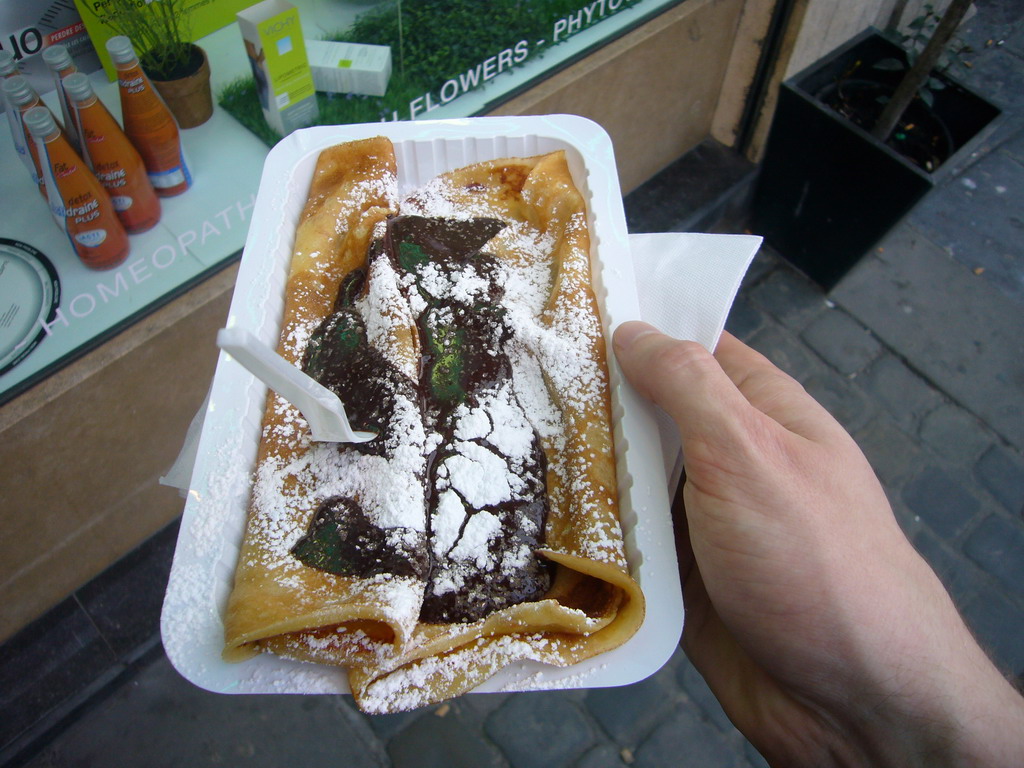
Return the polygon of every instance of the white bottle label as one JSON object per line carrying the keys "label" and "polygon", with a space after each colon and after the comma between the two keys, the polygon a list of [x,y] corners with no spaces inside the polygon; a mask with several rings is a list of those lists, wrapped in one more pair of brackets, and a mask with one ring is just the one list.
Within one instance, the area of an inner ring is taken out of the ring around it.
{"label": "white bottle label", "polygon": [[33,183],[37,185],[41,182],[26,142],[26,136],[21,114],[19,110],[8,105],[5,97],[3,103],[7,112],[12,137],[16,152],[28,171]]}
{"label": "white bottle label", "polygon": [[156,188],[170,188],[178,185],[185,181],[186,177],[183,169],[179,167],[168,171],[160,172],[149,172],[148,175],[152,185]]}
{"label": "white bottle label", "polygon": [[107,236],[106,230],[102,229],[83,231],[75,234],[74,239],[80,244],[86,247],[96,247],[103,243]]}
{"label": "white bottle label", "polygon": [[129,196],[111,196],[111,201],[116,211],[122,212],[127,211],[131,206],[134,200]]}

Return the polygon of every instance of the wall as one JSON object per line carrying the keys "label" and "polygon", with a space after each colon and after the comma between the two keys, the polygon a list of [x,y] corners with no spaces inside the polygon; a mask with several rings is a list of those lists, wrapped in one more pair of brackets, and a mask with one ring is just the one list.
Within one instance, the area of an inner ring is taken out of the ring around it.
{"label": "wall", "polygon": [[925,13],[925,6],[931,6],[939,13],[949,4],[949,0],[863,0],[857,3],[841,2],[834,0],[817,0],[811,2],[800,26],[794,53],[787,64],[785,78],[795,74],[871,25],[882,30],[892,27],[905,31],[909,22]]}
{"label": "wall", "polygon": [[157,480],[172,465],[191,419],[204,399],[217,357],[214,336],[226,317],[236,268],[228,268],[120,335],[0,409],[0,641],[50,607],[175,518],[183,508],[178,491],[159,485]]}

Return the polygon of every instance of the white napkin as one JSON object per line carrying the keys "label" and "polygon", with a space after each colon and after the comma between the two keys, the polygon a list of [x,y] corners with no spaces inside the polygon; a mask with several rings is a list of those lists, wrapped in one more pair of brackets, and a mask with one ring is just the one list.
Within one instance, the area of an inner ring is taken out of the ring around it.
{"label": "white napkin", "polygon": [[[633,258],[642,319],[672,337],[697,341],[711,351],[715,348],[741,281],[763,238],[749,235],[719,235],[684,233],[630,234],[629,241]],[[159,483],[177,488],[184,494],[190,485],[206,408],[205,401],[189,428],[180,455]],[[682,468],[679,438],[672,421],[660,410],[658,420],[670,492],[676,487]]]}
{"label": "white napkin", "polygon": [[[675,338],[697,341],[712,352],[716,346],[741,281],[762,240],[758,235],[719,235],[688,233],[631,234],[629,240],[634,263],[642,320]],[[659,409],[658,422],[670,493],[676,488],[682,469],[680,442],[677,430],[669,417]]]}

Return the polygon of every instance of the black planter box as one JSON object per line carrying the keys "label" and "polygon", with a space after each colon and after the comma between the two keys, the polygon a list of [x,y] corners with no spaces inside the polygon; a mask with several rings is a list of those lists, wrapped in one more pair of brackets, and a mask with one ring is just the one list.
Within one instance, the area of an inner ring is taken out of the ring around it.
{"label": "black planter box", "polygon": [[896,58],[907,61],[903,49],[870,29],[781,85],[778,101],[752,206],[752,231],[765,237],[771,246],[824,289],[830,290],[936,183],[958,169],[994,127],[1000,110],[948,77],[940,76],[947,87],[935,91],[934,112],[945,122],[953,142],[954,154],[934,171],[928,173],[823,104],[817,95],[854,69],[863,76],[895,86],[903,73],[871,68],[877,60]]}

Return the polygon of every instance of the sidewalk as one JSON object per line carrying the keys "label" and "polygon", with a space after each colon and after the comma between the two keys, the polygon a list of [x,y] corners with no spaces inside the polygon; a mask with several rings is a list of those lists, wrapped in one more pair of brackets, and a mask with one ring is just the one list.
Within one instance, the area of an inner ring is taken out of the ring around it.
{"label": "sidewalk", "polygon": [[[969,80],[1006,111],[1007,120],[976,163],[932,193],[830,296],[822,293],[767,249],[756,258],[736,303],[727,327],[801,381],[852,433],[877,469],[906,533],[943,579],[972,628],[1006,673],[1024,683],[1024,231],[1024,12],[1014,2],[982,2],[966,29],[978,51]],[[31,628],[0,648],[0,766],[259,766],[336,764],[346,766],[544,768],[691,765],[703,768],[745,768],[766,764],[726,718],[703,682],[680,652],[655,676],[630,687],[603,690],[466,696],[444,705],[402,715],[368,717],[357,712],[348,697],[222,696],[199,691],[173,672],[159,645],[157,620],[176,530],[171,526]],[[728,164],[713,148],[702,147],[626,200],[633,232],[692,229],[698,211],[678,208],[678,184],[706,185],[705,204],[719,205],[711,180],[737,174],[728,183],[742,183],[748,169]]]}

